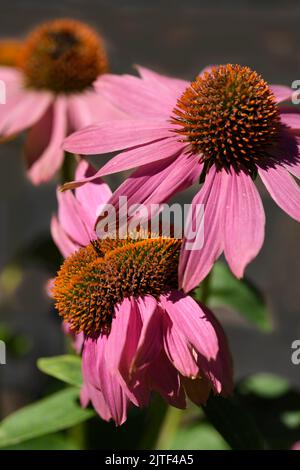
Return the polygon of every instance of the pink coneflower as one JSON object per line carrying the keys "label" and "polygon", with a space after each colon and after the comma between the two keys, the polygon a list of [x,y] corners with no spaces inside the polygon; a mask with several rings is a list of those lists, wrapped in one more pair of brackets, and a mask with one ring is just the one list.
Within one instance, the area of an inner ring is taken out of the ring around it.
{"label": "pink coneflower", "polygon": [[[51,234],[54,241],[64,258],[66,258],[76,252],[77,250],[90,244],[91,240],[97,239],[94,229],[96,219],[102,204],[106,204],[112,194],[108,185],[99,179],[96,180],[76,189],[74,194],[70,191],[63,193],[57,189],[58,211],[58,216],[54,215],[51,220]],[[81,179],[95,174],[95,170],[83,159],[76,168],[75,179]],[[75,334],[71,329],[68,323],[64,322],[63,327],[64,332],[72,337],[74,346],[77,352],[82,351],[83,339],[83,333]],[[53,278],[48,282],[48,294],[52,298]]]}
{"label": "pink coneflower", "polygon": [[20,48],[19,43],[3,43],[1,50],[1,63],[7,63],[15,67],[0,66],[0,79],[4,81],[6,86],[6,104],[0,106],[0,137],[6,138],[27,130],[28,134],[25,146],[25,156],[30,180],[36,185],[50,180],[63,163],[64,157],[62,142],[68,134],[92,123],[116,116],[120,117],[122,113],[118,111],[106,100],[94,91],[93,82],[108,69],[107,57],[101,38],[88,26],[77,21],[66,19],[59,19],[41,25],[29,35]]}
{"label": "pink coneflower", "polygon": [[216,259],[223,251],[233,273],[238,277],[242,277],[245,267],[258,253],[263,243],[265,218],[262,202],[254,182],[258,175],[274,200],[284,211],[296,220],[300,220],[300,190],[293,176],[300,177],[299,133],[300,129],[300,116],[290,108],[280,107],[280,103],[291,98],[291,90],[283,86],[269,86],[256,72],[245,66],[227,64],[204,71],[191,83],[164,77],[143,68],[139,69],[142,77],[105,75],[97,85],[97,91],[134,117],[129,120],[105,122],[75,133],[66,140],[65,146],[67,150],[84,154],[106,153],[121,150],[125,150],[110,160],[97,174],[99,176],[135,167],[139,167],[118,190],[113,197],[116,202],[119,195],[128,195],[128,203],[161,203],[169,199],[174,193],[191,185],[199,179],[203,185],[193,200],[193,204],[205,204],[204,245],[201,250],[186,250],[183,243],[179,269],[179,285],[186,291],[190,291],[207,275]]}
{"label": "pink coneflower", "polygon": [[186,407],[186,395],[199,405],[205,403],[210,393],[226,395],[232,392],[232,370],[230,354],[222,328],[209,310],[178,290],[178,263],[181,241],[171,238],[150,236],[142,239],[137,233],[125,239],[111,239],[95,240],[66,259],[54,282],[53,293],[58,311],[74,333],[84,333],[82,366],[84,383],[81,395],[82,405],[86,407],[90,400],[98,413],[104,420],[112,419],[119,425],[126,421],[128,405],[147,406],[151,390],[159,392],[169,404],[181,408]]}

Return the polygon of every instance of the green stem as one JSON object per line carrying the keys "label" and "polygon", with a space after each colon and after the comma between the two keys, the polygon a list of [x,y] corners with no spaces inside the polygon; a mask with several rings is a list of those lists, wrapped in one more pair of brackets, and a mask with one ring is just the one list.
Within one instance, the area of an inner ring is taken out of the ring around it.
{"label": "green stem", "polygon": [[155,446],[155,450],[168,450],[170,449],[175,436],[181,423],[184,412],[185,411],[169,406],[159,433]]}

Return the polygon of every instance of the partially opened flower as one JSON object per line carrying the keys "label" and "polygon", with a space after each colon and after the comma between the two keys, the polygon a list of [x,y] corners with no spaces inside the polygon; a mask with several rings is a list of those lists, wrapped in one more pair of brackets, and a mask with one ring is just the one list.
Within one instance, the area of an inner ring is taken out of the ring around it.
{"label": "partially opened flower", "polygon": [[3,43],[2,52],[0,46],[0,53],[3,57],[2,64],[14,65],[14,67],[0,66],[0,79],[4,81],[6,86],[6,104],[0,106],[0,138],[6,138],[26,130],[28,131],[25,147],[25,156],[30,180],[35,184],[49,181],[62,165],[64,157],[62,142],[69,133],[95,122],[111,118],[116,115],[120,117],[122,113],[116,110],[113,105],[94,91],[93,82],[108,69],[106,53],[101,39],[90,27],[77,21],[66,19],[60,19],[45,23],[35,29],[24,41],[20,51],[16,44]]}
{"label": "partially opened flower", "polygon": [[[114,195],[114,204],[120,195],[128,195],[128,204],[139,203],[161,203],[167,200],[175,193],[186,188],[199,179],[203,185],[193,201],[193,205],[205,204],[204,245],[201,249],[187,250],[185,241],[182,248],[179,270],[179,284],[186,291],[190,291],[207,275],[216,259],[223,251],[234,275],[241,277],[247,264],[257,255],[263,243],[265,218],[262,202],[254,182],[258,175],[274,200],[284,211],[296,220],[300,221],[300,189],[293,176],[300,178],[300,157],[299,150],[300,114],[279,104],[291,98],[291,90],[283,86],[269,86],[256,72],[245,66],[227,64],[207,69],[191,83],[162,76],[140,67],[141,77],[106,75],[97,85],[98,91],[132,116],[130,120],[121,122],[112,121],[93,126],[78,132],[68,138],[65,144],[67,150],[84,154],[106,153],[121,150],[125,150],[110,160],[97,174],[99,176],[135,167],[139,167],[120,187]],[[192,214],[189,218],[190,225],[194,223]],[[74,186],[73,182],[65,188]]]}
{"label": "partially opened flower", "polygon": [[[54,215],[51,220],[51,234],[54,241],[64,258],[66,258],[77,251],[77,250],[90,244],[96,237],[94,229],[96,219],[102,205],[107,203],[111,195],[111,191],[108,185],[100,179],[96,179],[95,181],[88,183],[84,186],[76,189],[74,193],[57,190],[58,210],[58,216]],[[77,167],[75,177],[77,179],[94,175],[95,171],[86,161],[82,160]],[[64,333],[73,336],[75,349],[79,352],[81,351],[83,342],[83,333],[76,335],[71,329],[68,323],[63,324]],[[48,283],[48,293],[52,298],[53,280]]]}
{"label": "partially opened flower", "polygon": [[84,383],[81,395],[83,407],[90,401],[103,420],[112,419],[120,425],[126,420],[128,405],[147,406],[152,389],[161,394],[169,404],[181,408],[186,407],[186,395],[199,405],[205,403],[210,393],[226,395],[232,391],[232,371],[230,354],[222,328],[209,310],[178,290],[178,263],[181,241],[173,238],[155,237],[150,234],[144,239],[139,232],[124,239],[108,238],[95,240],[66,259],[59,272],[54,283],[53,292],[59,314],[75,333],[84,335],[82,366]]}

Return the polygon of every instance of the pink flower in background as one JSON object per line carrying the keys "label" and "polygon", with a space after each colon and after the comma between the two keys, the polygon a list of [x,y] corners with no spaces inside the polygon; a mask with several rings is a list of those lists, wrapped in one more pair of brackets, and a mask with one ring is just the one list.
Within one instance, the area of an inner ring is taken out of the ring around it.
{"label": "pink flower in background", "polygon": [[94,240],[86,247],[80,249],[66,259],[54,281],[53,294],[58,312],[74,333],[84,335],[82,365],[84,383],[81,394],[82,405],[87,406],[90,400],[100,416],[105,420],[113,419],[118,426],[126,420],[128,405],[147,406],[151,391],[157,391],[171,405],[181,408],[186,407],[186,395],[198,405],[205,403],[210,393],[226,395],[232,392],[232,368],[231,359],[224,333],[220,325],[209,310],[178,290],[178,263],[181,241],[175,239],[150,235],[142,239],[136,234],[125,239],[112,239]]}
{"label": "pink flower in background", "polygon": [[[99,208],[109,200],[111,193],[109,186],[99,179],[76,189],[74,194],[70,191],[63,193],[57,189],[58,209],[58,215],[53,216],[51,220],[51,231],[52,237],[57,247],[65,258],[76,252],[80,248],[89,244],[91,240],[96,238],[94,227]],[[83,333],[75,334],[72,330],[67,322],[63,322],[63,327],[64,333],[70,335],[73,339],[73,343],[77,353],[81,352],[84,338]],[[77,167],[75,178],[79,179],[93,175],[95,172],[92,168],[86,161],[82,160]],[[53,279],[48,284],[48,293],[52,298]]]}
{"label": "pink flower in background", "polygon": [[[283,86],[269,86],[258,74],[247,67],[229,64],[222,66],[209,68],[198,76],[193,83],[162,76],[144,68],[138,68],[142,77],[105,75],[95,84],[99,93],[132,117],[128,120],[110,121],[91,126],[68,137],[65,143],[66,150],[86,155],[124,150],[101,168],[94,177],[139,167],[120,187],[114,194],[112,201],[116,203],[120,195],[128,196],[128,204],[141,203],[163,203],[177,192],[187,188],[200,179],[203,185],[193,200],[193,204],[205,204],[204,245],[200,250],[187,250],[183,244],[179,267],[179,285],[187,292],[194,288],[208,273],[223,251],[233,273],[238,277],[242,277],[246,266],[260,251],[264,237],[265,213],[254,181],[258,175],[273,199],[286,213],[296,220],[300,221],[300,189],[293,176],[300,178],[300,158],[299,149],[300,113],[279,104],[291,99],[292,90]],[[65,188],[78,186],[92,178],[67,184]],[[191,215],[189,223],[194,223]]]}
{"label": "pink flower in background", "polygon": [[0,79],[4,81],[6,86],[6,104],[0,106],[0,136],[5,139],[20,133],[24,130],[28,131],[24,150],[28,176],[34,185],[49,181],[62,165],[64,158],[62,143],[67,135],[94,122],[115,117],[121,118],[123,114],[104,98],[95,92],[93,85],[94,80],[107,70],[107,57],[101,39],[88,26],[73,20],[55,20],[40,26],[29,35],[20,49],[16,49],[15,67],[0,66]]}

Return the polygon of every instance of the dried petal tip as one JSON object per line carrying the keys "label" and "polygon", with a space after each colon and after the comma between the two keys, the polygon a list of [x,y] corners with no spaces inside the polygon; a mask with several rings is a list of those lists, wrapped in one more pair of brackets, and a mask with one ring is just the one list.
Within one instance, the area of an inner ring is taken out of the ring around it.
{"label": "dried petal tip", "polygon": [[107,71],[108,66],[106,53],[101,39],[90,27],[80,22],[69,19],[59,19],[42,24],[38,27],[28,36],[19,59],[19,65],[25,74],[27,86],[36,89],[45,89],[60,93],[70,93],[79,92],[91,86],[99,75]]}
{"label": "dried petal tip", "polygon": [[179,99],[173,112],[174,116],[172,121],[176,126],[175,131],[192,144],[193,151],[210,167],[213,163],[220,169],[224,167],[228,168],[232,165],[237,169],[244,167],[253,172],[256,168],[256,163],[265,157],[273,143],[277,140],[280,126],[279,111],[276,104],[274,95],[266,82],[256,72],[245,66],[228,64],[212,68],[211,72],[206,72],[198,77],[185,91]]}

